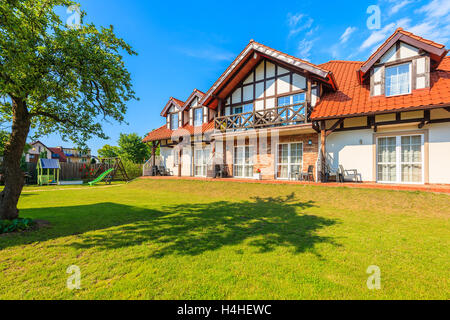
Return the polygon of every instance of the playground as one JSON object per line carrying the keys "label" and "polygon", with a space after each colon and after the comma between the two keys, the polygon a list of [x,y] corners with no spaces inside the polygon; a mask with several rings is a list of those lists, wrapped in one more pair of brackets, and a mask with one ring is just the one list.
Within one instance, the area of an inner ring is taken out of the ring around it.
{"label": "playground", "polygon": [[[75,164],[63,164],[54,159],[39,159],[36,166],[37,175],[36,176],[38,186],[51,185],[56,185],[60,186],[67,185],[71,186],[76,185],[82,185],[86,183],[90,186],[103,182],[110,185],[112,181],[121,181],[128,182],[131,180],[120,158],[103,158],[99,163],[91,165],[82,164],[79,168],[79,171],[81,175],[80,179],[61,180],[60,178],[63,172],[60,172],[69,166],[72,171]],[[76,166],[74,171],[77,171]]]}

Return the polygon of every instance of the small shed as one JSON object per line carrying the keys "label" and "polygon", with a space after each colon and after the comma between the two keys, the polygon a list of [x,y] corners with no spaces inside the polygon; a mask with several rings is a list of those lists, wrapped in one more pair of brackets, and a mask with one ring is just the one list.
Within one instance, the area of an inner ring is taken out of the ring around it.
{"label": "small shed", "polygon": [[37,172],[38,184],[41,185],[59,184],[59,180],[60,166],[58,159],[39,159],[37,166]]}

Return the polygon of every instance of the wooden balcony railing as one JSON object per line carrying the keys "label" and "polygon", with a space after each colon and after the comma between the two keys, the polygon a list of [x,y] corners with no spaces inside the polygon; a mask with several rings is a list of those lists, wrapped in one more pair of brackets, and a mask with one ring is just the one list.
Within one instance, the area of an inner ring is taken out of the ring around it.
{"label": "wooden balcony railing", "polygon": [[251,129],[267,127],[272,127],[297,124],[307,123],[309,114],[307,111],[306,102],[287,106],[281,106],[273,108],[261,110],[255,110],[251,112],[241,113],[218,117],[215,118],[215,129],[224,132],[228,130],[234,130]]}

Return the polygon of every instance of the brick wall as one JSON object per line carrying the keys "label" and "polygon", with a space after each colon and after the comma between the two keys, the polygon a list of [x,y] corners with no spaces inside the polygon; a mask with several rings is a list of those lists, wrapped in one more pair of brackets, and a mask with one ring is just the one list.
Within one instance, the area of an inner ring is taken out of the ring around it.
{"label": "brick wall", "polygon": [[[318,134],[313,133],[309,134],[301,134],[285,136],[279,136],[279,143],[303,142],[303,172],[307,172],[310,165],[313,165],[316,170],[316,168],[319,151],[319,139]],[[267,153],[263,152],[261,155],[262,150],[261,145],[258,140],[257,154],[253,160],[254,166],[254,171],[260,168],[263,179],[272,179],[276,178],[275,173],[275,169],[277,146],[274,146],[272,151],[272,143],[270,137],[267,140]],[[226,152],[226,161],[230,174],[233,174],[233,154],[231,149]],[[249,143],[249,139],[246,139],[245,144]],[[233,145],[237,146],[237,140]],[[308,145],[310,139],[312,144]]]}

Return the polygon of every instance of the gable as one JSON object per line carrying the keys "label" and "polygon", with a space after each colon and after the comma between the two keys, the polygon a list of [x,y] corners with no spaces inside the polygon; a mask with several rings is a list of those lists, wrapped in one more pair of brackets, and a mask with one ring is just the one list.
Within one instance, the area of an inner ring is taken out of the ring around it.
{"label": "gable", "polygon": [[236,85],[226,97],[224,102],[225,110],[225,114],[230,114],[235,107],[252,104],[255,110],[261,110],[276,107],[278,98],[293,94],[305,93],[307,96],[308,86],[308,81],[310,82],[311,90],[314,94],[318,94],[318,89],[319,83],[311,79],[306,73],[302,73],[280,65],[268,59],[262,59],[254,68],[247,73],[241,82]]}
{"label": "gable", "polygon": [[423,38],[406,31],[399,27],[362,65],[358,71],[360,82],[362,83],[370,73],[374,65],[380,63],[386,63],[387,61],[395,59],[400,60],[400,56],[410,57],[424,53],[427,53],[430,58],[430,67],[437,67],[442,60],[446,56],[448,52],[445,48],[445,46]]}
{"label": "gable", "polygon": [[185,103],[180,100],[176,99],[172,97],[171,97],[168,102],[163,109],[161,113],[161,116],[166,117],[168,113],[172,113],[174,112],[181,111],[184,104]]}
{"label": "gable", "polygon": [[[242,83],[249,84],[252,78],[257,81],[263,80],[263,74],[267,77],[276,71],[270,65],[264,71],[260,62],[266,59],[279,66],[280,73],[295,70],[300,73],[307,73],[317,81],[321,81],[324,85],[328,86],[333,90],[337,89],[333,76],[330,72],[316,65],[273,49],[251,40],[249,44],[238,56],[213,85],[201,100],[200,103],[207,106],[212,109],[216,109],[220,101],[222,101],[232,93],[236,86]],[[250,71],[254,72],[253,76]]]}

